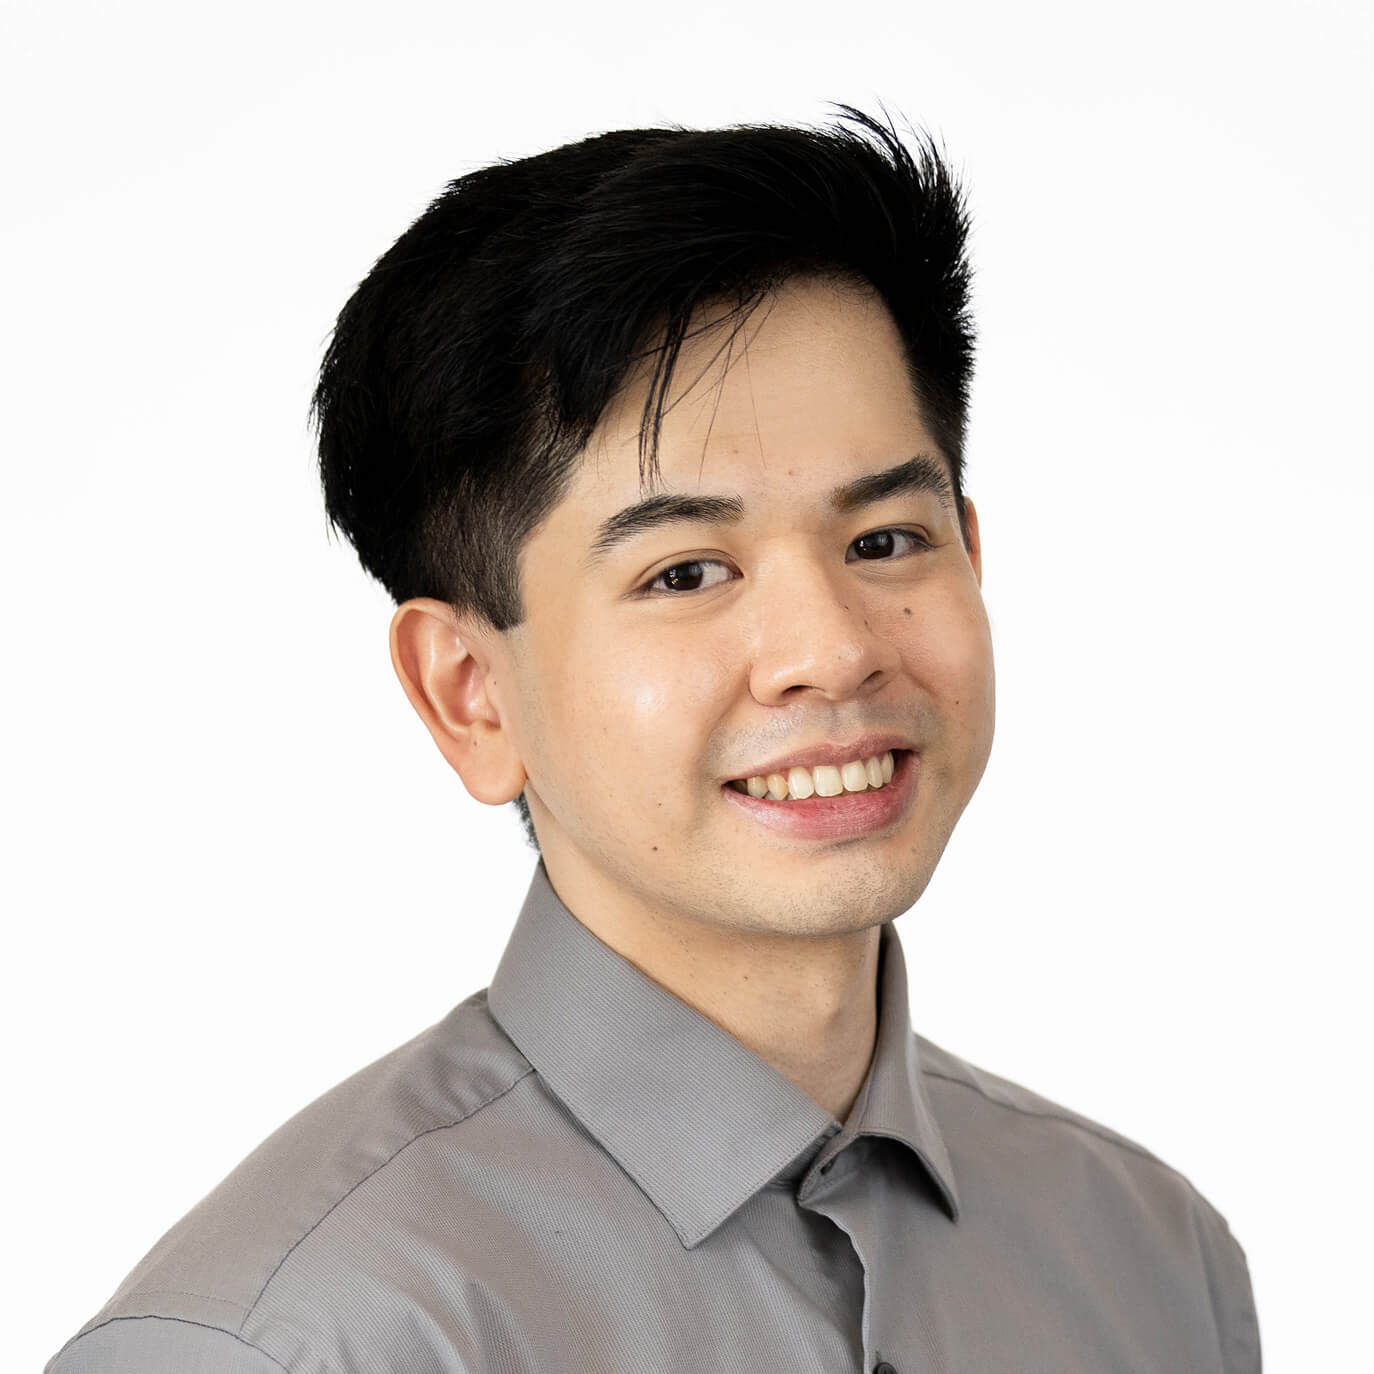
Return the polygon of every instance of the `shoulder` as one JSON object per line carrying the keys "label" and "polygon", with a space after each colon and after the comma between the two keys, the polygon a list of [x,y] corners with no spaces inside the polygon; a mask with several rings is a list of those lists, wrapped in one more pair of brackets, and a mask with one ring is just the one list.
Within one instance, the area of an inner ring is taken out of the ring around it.
{"label": "shoulder", "polygon": [[88,1329],[66,1346],[48,1365],[44,1374],[154,1374],[182,1374],[194,1370],[212,1371],[216,1374],[285,1374],[285,1367],[255,1345],[222,1328],[165,1316],[110,1318]]}
{"label": "shoulder", "polygon": [[1063,1244],[1066,1260],[1141,1275],[1167,1288],[1208,1292],[1228,1356],[1228,1369],[1258,1369],[1258,1334],[1246,1257],[1224,1218],[1182,1173],[1121,1133],[1009,1080],[978,1067],[916,1035],[923,1084],[950,1156],[963,1205],[992,1215],[999,1229],[1030,1228],[1041,1246],[1054,1236]]}
{"label": "shoulder", "polygon": [[995,1119],[1000,1123],[998,1135],[1012,1131],[1015,1135],[1051,1139],[1060,1144],[1078,1140],[1084,1148],[1108,1158],[1124,1156],[1145,1162],[1148,1169],[1164,1170],[1186,1186],[1186,1180],[1142,1146],[1110,1128],[1022,1086],[968,1062],[918,1035],[916,1039],[920,1066],[928,1093],[942,1105],[941,1121],[948,1115],[960,1124],[979,1125]]}
{"label": "shoulder", "polygon": [[[290,1329],[290,1314],[271,1313],[271,1357],[253,1341],[263,1322],[249,1320],[276,1275],[307,1238],[373,1204],[370,1183],[409,1170],[443,1132],[459,1135],[533,1072],[487,1011],[485,988],[454,1008],[443,1020],[334,1087],[279,1127],[155,1244],[106,1304],[67,1344],[49,1367],[50,1374],[125,1367],[105,1362],[101,1352],[108,1343],[139,1356],[130,1369],[212,1368],[258,1373],[297,1363],[289,1353],[304,1346],[302,1334]],[[214,1348],[214,1358],[190,1359],[188,1353]],[[167,1353],[161,1362],[143,1358],[148,1349]],[[327,1259],[317,1281],[328,1284]]]}
{"label": "shoulder", "polygon": [[1157,1202],[1196,1210],[1224,1228],[1226,1223],[1184,1175],[1137,1142],[1108,1127],[1012,1081],[980,1068],[917,1035],[918,1057],[925,1087],[950,1150],[963,1158],[965,1168],[983,1172],[986,1159],[999,1166],[1015,1162],[1017,1179],[1065,1177],[1085,1185],[1107,1179],[1118,1180]]}

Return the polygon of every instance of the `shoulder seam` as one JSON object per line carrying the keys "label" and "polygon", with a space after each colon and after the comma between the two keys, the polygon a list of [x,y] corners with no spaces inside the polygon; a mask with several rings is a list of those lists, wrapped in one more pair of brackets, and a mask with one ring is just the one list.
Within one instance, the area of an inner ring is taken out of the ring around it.
{"label": "shoulder seam", "polygon": [[69,1349],[87,1336],[107,1325],[123,1321],[165,1321],[200,1327],[226,1335],[248,1347],[268,1360],[285,1374],[290,1374],[289,1369],[264,1349],[235,1331],[225,1327],[160,1313],[137,1313],[111,1317],[81,1332],[65,1344],[54,1359],[59,1359]]}
{"label": "shoulder seam", "polygon": [[1189,1180],[1176,1169],[1143,1147],[1087,1120],[1070,1115],[1066,1111],[1039,1111],[992,1097],[976,1084],[965,1079],[922,1065],[921,1073],[967,1088],[991,1104],[1037,1119],[1051,1120],[1075,1127],[1109,1144],[1132,1153],[1155,1164],[1172,1174],[1187,1186],[1191,1193],[1201,1198]]}
{"label": "shoulder seam", "polygon": [[426,1128],[404,1142],[389,1156],[357,1180],[326,1209],[287,1249],[247,1307],[239,1329],[244,1328],[270,1284],[295,1249],[306,1239],[360,1186],[391,1163],[403,1152],[421,1138],[441,1130],[449,1129],[474,1115],[512,1090],[520,1082],[534,1072],[533,1065],[527,1064],[513,1081],[457,1118]]}

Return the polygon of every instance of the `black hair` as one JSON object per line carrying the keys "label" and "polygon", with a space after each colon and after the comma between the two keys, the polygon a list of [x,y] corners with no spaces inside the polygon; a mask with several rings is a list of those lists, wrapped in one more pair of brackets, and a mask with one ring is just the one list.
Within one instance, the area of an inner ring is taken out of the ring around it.
{"label": "black hair", "polygon": [[[505,632],[524,620],[517,559],[525,538],[559,502],[599,419],[636,361],[656,357],[640,435],[640,476],[658,482],[657,445],[672,369],[694,318],[705,305],[727,304],[737,330],[766,297],[793,276],[816,274],[867,285],[880,293],[905,343],[909,373],[923,418],[948,463],[964,537],[963,440],[973,351],[965,196],[930,137],[913,133],[910,150],[892,127],[842,104],[838,122],[824,129],[754,124],[707,131],[670,127],[607,132],[520,160],[500,162],[455,179],[373,267],[340,312],[312,398],[326,513],[397,603],[419,595],[439,598]],[[539,846],[523,794],[516,802],[531,846]]]}

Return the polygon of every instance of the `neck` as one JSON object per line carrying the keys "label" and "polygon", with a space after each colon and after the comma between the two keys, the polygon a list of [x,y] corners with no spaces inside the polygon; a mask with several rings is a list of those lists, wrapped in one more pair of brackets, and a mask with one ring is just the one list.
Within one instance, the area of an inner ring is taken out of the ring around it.
{"label": "neck", "polygon": [[599,938],[650,977],[759,1055],[841,1123],[846,1120],[868,1071],[876,1043],[880,925],[822,937],[735,930],[693,921],[632,917],[603,902],[589,902],[576,915]]}
{"label": "neck", "polygon": [[[825,950],[810,949],[771,974],[751,996],[726,997],[713,987],[700,988],[698,1008],[794,1083],[841,1124],[846,1120],[867,1074],[876,1045],[877,1008],[876,989],[880,929],[872,928],[827,940]],[[737,986],[746,989],[759,980],[752,977]]]}

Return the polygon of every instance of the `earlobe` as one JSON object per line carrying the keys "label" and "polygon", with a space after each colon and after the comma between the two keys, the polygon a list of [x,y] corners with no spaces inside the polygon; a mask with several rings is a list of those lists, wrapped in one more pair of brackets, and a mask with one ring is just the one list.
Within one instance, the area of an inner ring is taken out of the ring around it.
{"label": "earlobe", "polygon": [[965,499],[965,511],[968,534],[968,555],[980,589],[982,585],[982,572],[981,539],[976,508],[972,500]]}
{"label": "earlobe", "polygon": [[393,615],[389,633],[391,661],[405,693],[448,763],[459,775],[470,795],[488,804],[501,805],[519,796],[527,777],[490,686],[491,644],[474,623],[462,623],[450,605],[434,598],[416,598],[402,603]]}

